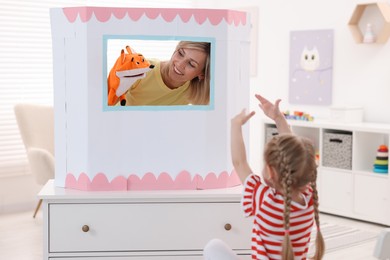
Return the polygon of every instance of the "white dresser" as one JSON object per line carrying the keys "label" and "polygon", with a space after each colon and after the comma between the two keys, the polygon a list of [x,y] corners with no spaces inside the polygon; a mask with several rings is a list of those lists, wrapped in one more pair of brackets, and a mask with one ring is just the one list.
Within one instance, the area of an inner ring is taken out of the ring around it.
{"label": "white dresser", "polygon": [[232,188],[211,190],[151,191],[128,191],[92,192],[73,190],[55,187],[53,179],[44,186],[39,195],[43,202],[44,232],[44,259],[58,259],[87,260],[94,259],[105,260],[109,259],[120,260],[130,259],[149,260],[171,260],[175,259],[188,260],[202,259],[202,249],[211,238],[221,238],[245,259],[250,259],[250,243],[252,220],[243,217],[240,201],[242,186]]}

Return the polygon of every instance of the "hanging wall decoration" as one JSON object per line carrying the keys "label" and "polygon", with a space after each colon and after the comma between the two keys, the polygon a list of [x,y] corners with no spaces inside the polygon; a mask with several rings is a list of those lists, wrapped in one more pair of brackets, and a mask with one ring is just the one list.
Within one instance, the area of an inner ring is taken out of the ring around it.
{"label": "hanging wall decoration", "polygon": [[332,102],[332,83],[333,61],[333,30],[310,30],[308,31],[292,31],[290,34],[290,64],[289,87],[289,102],[292,104],[319,105],[330,105]]}

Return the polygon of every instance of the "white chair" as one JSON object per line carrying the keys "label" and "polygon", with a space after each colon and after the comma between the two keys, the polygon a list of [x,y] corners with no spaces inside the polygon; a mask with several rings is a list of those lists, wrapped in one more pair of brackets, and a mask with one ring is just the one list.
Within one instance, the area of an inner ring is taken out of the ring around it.
{"label": "white chair", "polygon": [[[14,108],[16,119],[22,139],[26,149],[29,164],[31,172],[34,176],[36,181],[39,185],[43,185],[50,179],[54,179],[54,167],[55,163],[54,156],[54,114],[53,107],[49,106],[30,104],[17,104]],[[43,200],[39,200],[33,216],[35,218]]]}

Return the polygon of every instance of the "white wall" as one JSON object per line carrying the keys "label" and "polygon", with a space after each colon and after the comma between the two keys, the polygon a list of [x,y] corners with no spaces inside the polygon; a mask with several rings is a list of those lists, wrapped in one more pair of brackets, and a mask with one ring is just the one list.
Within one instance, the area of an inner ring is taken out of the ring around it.
{"label": "white wall", "polygon": [[[364,107],[364,121],[390,123],[390,40],[384,44],[356,44],[349,30],[348,24],[357,3],[367,3],[367,1],[347,0],[349,1],[331,0],[245,0],[235,1],[217,0],[197,1],[199,7],[216,7],[224,9],[237,9],[248,6],[258,7],[258,38],[257,49],[258,53],[257,64],[258,68],[256,77],[252,78],[251,83],[252,93],[259,93],[272,100],[282,98],[281,110],[304,111],[318,118],[324,118],[329,116],[329,107],[317,106],[295,106],[288,104],[289,44],[289,32],[295,30],[334,29],[333,86],[333,105],[339,106],[352,105],[360,105]],[[260,135],[261,131],[259,120],[251,120],[251,135],[250,158],[253,169],[258,173],[261,162],[261,144]],[[256,100],[251,96],[251,108],[259,111]],[[207,5],[206,2],[212,2]]]}

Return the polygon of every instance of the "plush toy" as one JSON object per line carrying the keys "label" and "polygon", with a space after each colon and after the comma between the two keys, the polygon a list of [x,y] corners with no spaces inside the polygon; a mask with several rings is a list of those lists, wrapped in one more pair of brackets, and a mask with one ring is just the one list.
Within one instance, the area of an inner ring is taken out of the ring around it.
{"label": "plush toy", "polygon": [[147,72],[154,68],[154,65],[152,65],[145,59],[143,55],[135,52],[128,46],[126,46],[127,55],[122,48],[121,54],[116,61],[114,65],[110,71],[107,81],[108,87],[108,105],[111,106],[116,104],[120,100],[121,107],[126,104],[126,99],[125,94],[137,80],[145,77]]}

